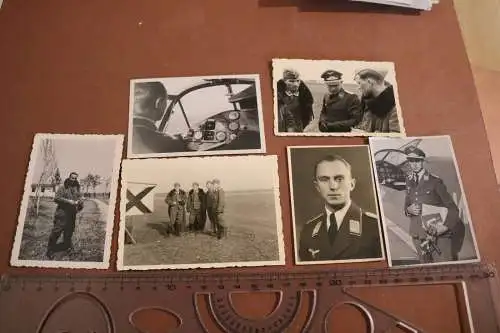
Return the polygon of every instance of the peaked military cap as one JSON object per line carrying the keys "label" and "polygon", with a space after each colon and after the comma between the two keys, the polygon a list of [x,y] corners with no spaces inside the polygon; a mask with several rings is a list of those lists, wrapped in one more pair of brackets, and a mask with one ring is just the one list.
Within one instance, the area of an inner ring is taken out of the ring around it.
{"label": "peaked military cap", "polygon": [[337,82],[342,79],[343,74],[337,71],[333,70],[326,70],[328,71],[323,72],[321,76],[321,77],[326,83],[331,82]]}
{"label": "peaked military cap", "polygon": [[407,156],[407,158],[416,159],[425,159],[426,155],[423,150],[413,146],[406,148],[404,152]]}

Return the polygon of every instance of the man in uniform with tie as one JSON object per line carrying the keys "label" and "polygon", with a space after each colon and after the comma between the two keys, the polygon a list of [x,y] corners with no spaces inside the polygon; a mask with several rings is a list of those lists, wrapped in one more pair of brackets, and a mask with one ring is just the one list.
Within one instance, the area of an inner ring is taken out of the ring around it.
{"label": "man in uniform with tie", "polygon": [[324,202],[324,210],[321,214],[310,220],[305,224],[300,234],[299,255],[300,261],[325,261],[381,258],[381,248],[378,215],[364,211],[355,203],[351,199],[351,192],[355,189],[356,182],[351,173],[351,165],[343,157],[336,155],[329,155],[321,159],[315,164],[314,185]]}
{"label": "man in uniform with tie", "polygon": [[362,117],[361,106],[359,98],[354,94],[346,92],[343,88],[342,73],[334,70],[326,70],[321,76],[325,83],[328,90],[323,99],[323,104],[319,121],[319,130],[322,132],[351,132],[352,128],[358,124]]}
{"label": "man in uniform with tie", "polygon": [[[424,168],[425,154],[421,149],[411,146],[404,151],[407,156],[409,171],[407,179],[404,212],[410,219],[410,232],[420,263],[443,262],[458,260],[458,255],[463,243],[465,232],[465,226],[459,215],[459,210],[452,197],[448,192],[446,186],[442,180]],[[422,205],[446,208],[447,213],[443,222],[439,217],[437,223],[429,223],[437,218],[426,218]]]}

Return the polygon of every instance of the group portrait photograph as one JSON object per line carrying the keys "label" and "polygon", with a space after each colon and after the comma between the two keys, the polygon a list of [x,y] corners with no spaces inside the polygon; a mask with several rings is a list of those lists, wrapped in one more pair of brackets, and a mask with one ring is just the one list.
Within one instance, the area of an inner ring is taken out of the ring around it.
{"label": "group portrait photograph", "polygon": [[274,95],[274,131],[277,136],[383,136],[400,137],[405,135],[402,113],[399,101],[394,62],[386,62],[342,61],[330,60],[280,59],[272,59],[272,71]]}
{"label": "group portrait photograph", "polygon": [[122,196],[119,240],[118,269],[125,270],[171,269],[280,265],[284,264],[284,250],[276,155],[265,156],[197,157],[168,159],[124,160],[122,171]]}

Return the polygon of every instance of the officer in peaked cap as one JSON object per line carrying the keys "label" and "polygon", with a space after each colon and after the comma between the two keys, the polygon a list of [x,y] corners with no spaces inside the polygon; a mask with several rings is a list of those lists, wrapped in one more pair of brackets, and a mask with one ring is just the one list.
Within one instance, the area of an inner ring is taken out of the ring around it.
{"label": "officer in peaked cap", "polygon": [[278,128],[278,132],[303,132],[305,127],[310,123],[313,118],[313,97],[311,92],[305,83],[300,80],[299,72],[293,69],[284,69],[282,79],[278,80],[277,84]]}
{"label": "officer in peaked cap", "polygon": [[[404,150],[409,166],[404,207],[404,214],[410,218],[410,232],[420,263],[459,261],[458,254],[461,249],[465,233],[465,226],[459,215],[459,210],[442,179],[430,173],[424,166],[426,155],[422,149],[412,146]],[[446,218],[442,221],[432,219],[422,210],[423,205],[447,208]],[[434,244],[431,248],[423,245]]]}
{"label": "officer in peaked cap", "polygon": [[419,149],[420,148],[413,146],[409,146],[411,147],[406,148],[405,153],[407,155],[407,159],[410,160],[415,159],[420,160],[424,160],[426,156],[426,155],[423,150]]}
{"label": "officer in peaked cap", "polygon": [[343,88],[343,83],[342,78],[343,74],[335,70],[328,70],[322,73],[321,78],[323,79],[328,90],[323,99],[323,104],[319,121],[319,130],[322,132],[350,132],[352,128],[358,124],[362,117],[360,101],[356,95],[346,92]]}

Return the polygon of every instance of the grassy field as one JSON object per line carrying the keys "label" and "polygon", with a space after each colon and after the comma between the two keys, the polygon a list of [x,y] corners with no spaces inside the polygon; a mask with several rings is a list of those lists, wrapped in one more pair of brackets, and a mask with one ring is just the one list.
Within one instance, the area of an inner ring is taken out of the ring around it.
{"label": "grassy field", "polygon": [[[73,249],[70,253],[65,251],[56,253],[54,260],[65,261],[77,261],[100,262],[103,260],[104,245],[106,224],[101,218],[101,214],[95,202],[87,199],[84,204],[84,209],[77,215],[75,231],[73,235]],[[33,203],[30,201],[24,227],[19,257],[22,260],[47,260],[46,255],[48,239],[53,225],[53,219],[56,208],[56,204],[50,199],[42,198],[38,218],[33,212]]]}
{"label": "grassy field", "polygon": [[262,261],[278,260],[278,240],[276,224],[276,216],[273,191],[261,191],[257,192],[226,192],[226,207],[224,216],[228,229],[228,237],[220,240],[208,233],[212,228],[208,219],[204,234],[184,233],[179,237],[167,236],[165,232],[165,224],[168,220],[168,207],[164,202],[165,194],[156,194],[153,214],[127,217],[126,223],[133,228],[133,235],[138,244],[126,244],[124,251],[124,262],[125,266],[140,265],[158,265],[181,264]]}

